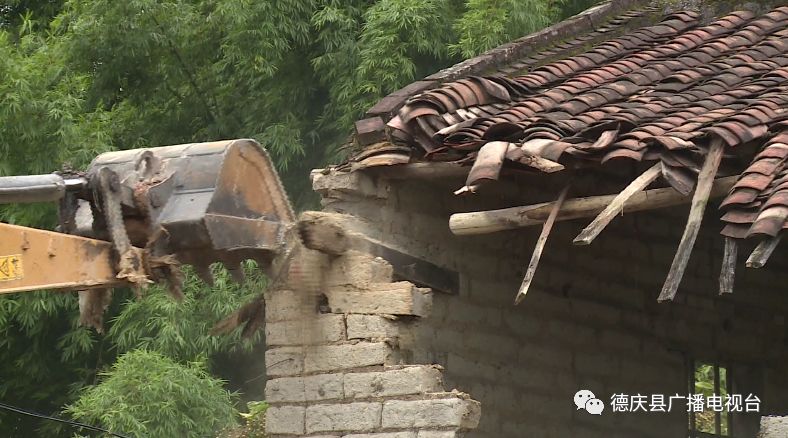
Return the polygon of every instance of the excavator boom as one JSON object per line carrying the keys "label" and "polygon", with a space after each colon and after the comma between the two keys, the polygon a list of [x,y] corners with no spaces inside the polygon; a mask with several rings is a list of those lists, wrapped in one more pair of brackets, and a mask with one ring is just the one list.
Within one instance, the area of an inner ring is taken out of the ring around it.
{"label": "excavator boom", "polygon": [[78,236],[0,223],[0,293],[9,293],[40,290],[80,290],[124,286],[125,282],[117,278],[113,264],[112,243]]}

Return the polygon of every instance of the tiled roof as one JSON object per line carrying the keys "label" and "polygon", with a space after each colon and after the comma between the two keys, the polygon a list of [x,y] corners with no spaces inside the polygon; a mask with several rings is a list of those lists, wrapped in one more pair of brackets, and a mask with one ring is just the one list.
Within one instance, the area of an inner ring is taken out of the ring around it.
{"label": "tiled roof", "polygon": [[[657,23],[602,42],[584,52],[540,66],[523,75],[496,74],[464,77],[413,95],[387,123],[388,141],[369,146],[354,158],[362,167],[416,161],[451,161],[471,164],[488,151],[482,147],[494,141],[510,143],[503,152],[498,144],[489,153],[504,153],[508,161],[531,167],[534,156],[566,166],[586,166],[618,159],[663,162],[663,176],[674,188],[685,194],[691,191],[710,136],[720,136],[731,148],[751,142],[765,142],[788,116],[788,7],[779,7],[759,17],[748,11],[738,11],[700,26],[698,12],[688,11],[672,13]],[[645,14],[643,8],[622,14],[600,29],[509,65],[503,70],[527,69],[540,59],[587,41]],[[754,198],[744,204],[726,199],[725,205],[731,209],[725,217],[738,224],[755,214]],[[759,172],[749,170],[731,197],[742,197],[772,180],[771,174],[758,181]],[[741,227],[728,227],[726,234],[742,238]],[[752,165],[765,170],[765,159]]]}
{"label": "tiled roof", "polygon": [[[412,162],[454,162],[472,165],[466,189],[496,178],[504,165],[549,172],[571,168],[601,166],[612,160],[661,163],[661,175],[669,185],[686,196],[693,192],[713,140],[723,144],[722,164],[716,174],[742,175],[722,204],[725,237],[742,238],[754,235],[776,236],[788,223],[788,60],[788,5],[760,14],[742,10],[709,20],[694,11],[678,11],[649,22],[642,19],[655,15],[656,8],[625,9],[623,14],[542,52],[523,53],[522,44],[503,49],[504,61],[469,70],[472,74],[426,78],[382,100],[357,127],[357,140],[364,148],[351,160],[356,168]],[[753,152],[741,162],[742,151],[754,146]],[[748,168],[746,162],[757,152]]]}
{"label": "tiled roof", "polygon": [[[774,127],[778,133],[772,137],[758,154],[736,183],[720,207],[725,211],[722,220],[726,224],[721,233],[729,237],[742,238],[760,235],[774,237],[788,226],[788,168],[785,163],[788,158],[788,125],[784,122]],[[783,103],[783,111],[787,104]]]}
{"label": "tiled roof", "polygon": [[[641,28],[597,45],[586,52],[541,66],[524,75],[512,76],[501,74],[466,77],[413,96],[387,124],[392,142],[412,146],[417,159],[429,161],[473,160],[476,151],[489,141],[502,140],[519,144],[527,151],[555,161],[577,159],[603,162],[616,158],[656,160],[666,151],[691,150],[690,141],[711,131],[721,135],[731,147],[763,136],[769,124],[777,118],[788,80],[788,7],[782,7],[759,17],[748,11],[736,12],[699,27],[698,14],[690,11],[674,13],[655,25]],[[685,157],[669,157],[666,164],[676,167],[692,166]],[[772,107],[767,113],[752,108],[754,100],[766,98],[773,104],[760,104],[761,109]]]}

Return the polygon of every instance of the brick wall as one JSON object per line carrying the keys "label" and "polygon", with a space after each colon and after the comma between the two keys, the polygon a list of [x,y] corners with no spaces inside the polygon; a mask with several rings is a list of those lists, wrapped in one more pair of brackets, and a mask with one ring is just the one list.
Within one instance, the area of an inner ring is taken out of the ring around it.
{"label": "brick wall", "polygon": [[783,438],[788,436],[788,417],[764,417],[761,421],[761,431],[757,438]]}
{"label": "brick wall", "polygon": [[399,351],[400,332],[430,313],[433,293],[408,282],[392,282],[392,267],[383,260],[354,250],[322,264],[326,269],[316,273],[320,255],[301,247],[301,253],[310,253],[310,265],[301,267],[311,279],[321,274],[322,280],[316,294],[294,281],[266,293],[266,399],[271,406],[267,412],[267,431],[270,437],[454,438],[479,424],[480,404],[461,392],[445,392],[441,368],[428,364],[408,365]]}
{"label": "brick wall", "polygon": [[[788,313],[788,290],[785,274],[788,260],[784,251],[774,255],[765,269],[745,269],[740,259],[734,295],[719,297],[717,281],[723,246],[715,209],[711,206],[676,301],[669,303],[656,302],[686,221],[686,207],[628,215],[616,219],[590,247],[574,247],[570,242],[591,219],[556,224],[530,291],[523,304],[515,307],[512,303],[540,229],[530,228],[483,236],[454,237],[447,228],[450,213],[548,201],[557,190],[537,186],[496,188],[510,198],[497,196],[455,197],[450,192],[463,184],[460,179],[443,186],[420,180],[398,181],[356,173],[348,175],[315,175],[314,186],[324,197],[324,209],[361,217],[360,229],[378,240],[461,273],[461,289],[458,295],[434,294],[431,315],[414,321],[400,334],[399,349],[418,363],[441,364],[447,384],[467,393],[481,402],[483,414],[478,428],[468,437],[686,437],[687,412],[635,414],[606,412],[598,417],[576,410],[571,398],[580,389],[588,389],[608,403],[612,394],[688,394],[688,360],[719,361],[729,368],[736,393],[754,392],[763,399],[762,413],[788,414],[788,385],[785,317]],[[734,417],[734,433],[745,438],[756,435],[758,415]],[[614,193],[616,188],[603,188],[603,193]]]}

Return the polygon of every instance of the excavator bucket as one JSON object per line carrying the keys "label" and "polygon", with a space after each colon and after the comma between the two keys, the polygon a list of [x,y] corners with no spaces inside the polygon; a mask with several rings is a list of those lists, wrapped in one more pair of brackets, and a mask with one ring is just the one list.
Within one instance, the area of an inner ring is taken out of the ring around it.
{"label": "excavator bucket", "polygon": [[145,249],[128,267],[134,271],[142,263],[154,268],[169,264],[191,264],[206,278],[213,263],[222,262],[233,273],[240,273],[239,265],[245,259],[253,259],[268,266],[282,244],[285,230],[296,219],[276,172],[266,151],[253,140],[232,140],[112,152],[97,156],[87,171],[87,189],[82,197],[87,199],[74,212],[75,233],[112,241],[121,256],[134,248]]}
{"label": "excavator bucket", "polygon": [[182,297],[183,274],[181,264],[192,264],[202,279],[211,283],[211,264],[222,262],[238,282],[243,281],[242,261],[255,259],[263,270],[268,270],[276,257],[284,252],[286,234],[295,220],[294,214],[275,170],[265,150],[253,140],[232,140],[105,153],[97,157],[86,172],[72,172],[42,175],[0,177],[0,203],[59,201],[59,233],[0,223],[0,293],[50,289],[79,291],[80,321],[102,331],[103,313],[111,299],[110,287],[132,286],[138,291],[150,283],[166,281],[175,298]]}

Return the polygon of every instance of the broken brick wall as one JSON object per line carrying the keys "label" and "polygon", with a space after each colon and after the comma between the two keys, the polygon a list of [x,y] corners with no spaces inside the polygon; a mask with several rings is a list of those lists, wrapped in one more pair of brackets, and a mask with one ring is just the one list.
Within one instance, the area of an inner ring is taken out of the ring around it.
{"label": "broken brick wall", "polygon": [[[443,382],[441,368],[428,362],[412,362],[402,355],[399,346],[400,333],[417,320],[429,315],[433,292],[404,281],[393,282],[391,265],[383,260],[355,250],[331,257],[300,247],[290,263],[288,280],[266,292],[266,400],[270,405],[266,415],[266,427],[269,438],[303,437],[344,438],[455,438],[478,425],[479,403],[456,391],[447,392]],[[294,277],[304,277],[313,284],[309,287],[290,280]]]}
{"label": "broken brick wall", "polygon": [[763,417],[761,421],[761,431],[757,438],[782,438],[788,436],[788,417]]}
{"label": "broken brick wall", "polygon": [[[546,201],[557,192],[556,186],[500,187],[505,196],[454,197],[450,189],[462,186],[462,179],[444,186],[425,180],[390,180],[367,173],[315,173],[314,188],[322,194],[325,210],[355,215],[366,225],[366,233],[404,251],[461,273],[461,286],[457,296],[434,292],[431,315],[414,322],[400,340],[400,348],[417,362],[442,364],[447,385],[468,393],[482,404],[481,423],[468,437],[652,437],[687,436],[687,407],[668,413],[612,413],[609,402],[612,394],[688,394],[688,361],[719,362],[730,369],[737,393],[756,393],[762,400],[762,413],[788,413],[788,385],[785,317],[788,313],[787,254],[775,254],[763,270],[745,269],[740,259],[734,295],[718,297],[718,279],[723,246],[716,208],[711,207],[675,302],[658,304],[656,298],[664,282],[684,226],[688,209],[684,207],[620,216],[588,247],[572,246],[571,241],[591,219],[557,223],[551,236],[530,291],[522,304],[515,307],[513,301],[540,230],[536,227],[479,236],[453,236],[448,228],[449,213],[519,205],[511,197],[521,196],[520,206]],[[608,405],[600,417],[576,410],[572,400],[578,389],[590,389]],[[755,436],[760,415],[734,417],[734,436]]]}

